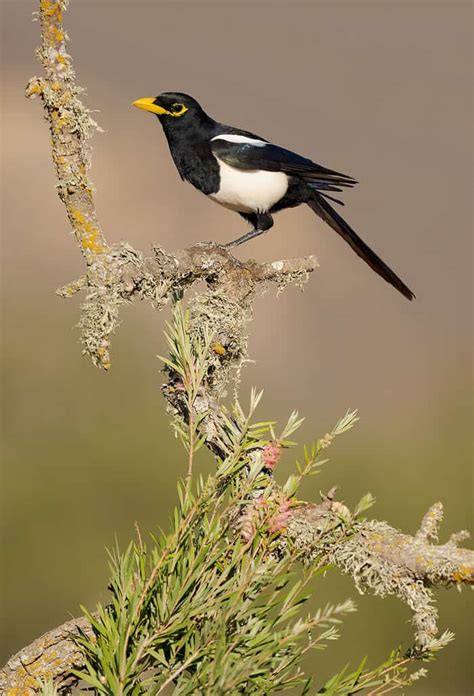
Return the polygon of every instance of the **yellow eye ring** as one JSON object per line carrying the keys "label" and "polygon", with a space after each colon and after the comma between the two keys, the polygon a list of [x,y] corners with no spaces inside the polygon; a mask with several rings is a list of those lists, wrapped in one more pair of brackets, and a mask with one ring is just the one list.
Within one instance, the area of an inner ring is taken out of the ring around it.
{"label": "yellow eye ring", "polygon": [[178,117],[183,115],[188,109],[184,104],[179,103],[175,103],[171,106],[170,113],[173,117]]}

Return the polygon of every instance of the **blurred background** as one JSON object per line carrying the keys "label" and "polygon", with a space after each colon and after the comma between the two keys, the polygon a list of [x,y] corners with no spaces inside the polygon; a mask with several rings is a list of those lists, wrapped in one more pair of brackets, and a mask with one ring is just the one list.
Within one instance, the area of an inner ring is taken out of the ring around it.
{"label": "blurred background", "polygon": [[[259,416],[283,421],[294,407],[307,417],[299,435],[301,444],[325,433],[349,407],[360,409],[359,426],[334,444],[322,474],[308,483],[303,493],[309,500],[338,483],[340,497],[352,505],[368,490],[378,499],[371,514],[413,534],[428,506],[440,498],[446,507],[442,541],[453,531],[472,526],[471,403],[472,296],[470,127],[472,120],[471,2],[375,1],[162,2],[72,0],[66,18],[79,84],[87,86],[86,102],[106,132],[94,138],[93,176],[102,225],[110,243],[123,239],[147,253],[153,241],[172,249],[211,239],[228,242],[248,229],[238,216],[214,204],[179,180],[156,118],[130,107],[133,100],[172,89],[191,93],[218,120],[250,129],[328,166],[355,176],[361,183],[345,195],[347,219],[418,295],[409,303],[362,263],[339,238],[306,208],[280,213],[271,233],[237,250],[240,257],[269,260],[316,253],[321,264],[302,294],[291,288],[277,299],[272,289],[258,301],[251,329],[251,363],[245,370],[240,398],[246,403],[251,385],[266,389]],[[113,341],[113,365],[109,374],[100,372],[81,356],[76,327],[81,298],[60,301],[54,289],[83,274],[82,261],[55,190],[48,135],[40,103],[22,97],[27,78],[42,71],[33,54],[39,42],[39,24],[32,22],[33,0],[2,1],[3,137],[3,499],[2,510],[3,554],[2,661],[41,633],[107,597],[107,547],[130,540],[136,520],[144,533],[166,524],[175,502],[175,479],[185,471],[185,460],[164,414],[158,354],[165,352],[162,330],[167,315],[137,303],[123,311],[122,324]],[[406,647],[411,639],[410,614],[398,601],[357,596],[351,581],[333,572],[315,586],[313,606],[354,596],[361,611],[345,620],[340,641],[312,659],[318,685],[343,664],[369,655],[373,665],[401,641]],[[441,629],[451,628],[457,636],[412,694],[454,696],[471,693],[473,684],[468,592],[438,592]],[[284,479],[296,455],[289,452],[276,474]],[[202,456],[202,469],[210,469],[213,462]]]}

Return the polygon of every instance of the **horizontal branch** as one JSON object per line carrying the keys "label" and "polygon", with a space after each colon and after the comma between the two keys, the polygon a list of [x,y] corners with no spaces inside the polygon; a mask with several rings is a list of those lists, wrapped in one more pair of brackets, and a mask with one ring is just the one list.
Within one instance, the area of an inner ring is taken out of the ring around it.
{"label": "horizontal branch", "polygon": [[197,244],[189,248],[170,253],[157,246],[153,248],[154,256],[147,258],[126,243],[107,247],[107,251],[97,257],[89,264],[85,275],[57,291],[59,296],[68,298],[82,291],[86,296],[79,323],[84,353],[90,356],[94,364],[107,370],[111,365],[110,352],[111,336],[118,326],[121,306],[137,298],[149,300],[157,310],[181,298],[185,292],[198,282],[206,281],[209,291],[233,293],[234,297],[249,307],[255,292],[269,283],[274,283],[281,289],[290,283],[301,285],[318,266],[317,259],[313,255],[297,259],[276,261],[271,263],[258,263],[254,261],[240,261],[226,248],[213,242]]}
{"label": "horizontal branch", "polygon": [[[437,538],[438,525],[442,517],[442,505],[438,502],[430,508],[423,518],[420,529],[415,536],[404,534],[382,521],[373,520],[363,521],[354,520],[347,507],[336,501],[329,499],[320,504],[306,504],[296,510],[289,521],[287,533],[306,561],[310,562],[315,558],[319,562],[332,563],[345,573],[351,575],[359,592],[371,591],[379,596],[396,595],[409,606],[413,613],[413,623],[415,630],[415,644],[418,649],[426,649],[438,633],[437,616],[432,589],[442,587],[474,585],[474,551],[457,547],[457,541],[470,535],[464,531],[452,536],[446,544],[438,545],[432,541]],[[427,526],[427,519],[431,527],[431,534],[422,533]]]}
{"label": "horizontal branch", "polygon": [[[464,539],[470,535],[465,531],[453,536],[444,544],[440,545],[433,543],[437,536],[424,536],[418,532],[413,536],[401,533],[384,522],[370,521],[358,525],[356,532],[349,541],[352,554],[356,546],[364,547],[364,554],[379,559],[380,563],[395,566],[409,574],[413,581],[422,581],[431,586],[458,584],[474,584],[474,551],[457,547],[457,537]],[[294,524],[299,526],[297,535],[305,535],[305,530],[317,539],[318,535],[325,530],[327,523],[327,516],[331,512],[339,517],[350,518],[350,513],[346,507],[336,501],[331,501],[320,504],[304,504],[293,517]],[[424,527],[427,518],[432,517],[434,512],[442,512],[442,503],[436,503],[428,511],[423,518],[420,529]],[[313,542],[308,538],[304,541],[311,546]]]}

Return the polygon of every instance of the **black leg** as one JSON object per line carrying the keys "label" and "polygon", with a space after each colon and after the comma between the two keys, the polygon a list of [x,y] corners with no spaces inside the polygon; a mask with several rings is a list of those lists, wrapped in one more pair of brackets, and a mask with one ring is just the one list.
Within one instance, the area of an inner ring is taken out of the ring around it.
{"label": "black leg", "polygon": [[270,229],[273,225],[273,218],[267,214],[256,214],[251,217],[246,215],[244,217],[256,223],[252,230],[238,238],[224,245],[227,248],[233,248],[242,244],[262,234]]}
{"label": "black leg", "polygon": [[224,245],[227,248],[233,248],[242,244],[266,232],[266,230],[253,229],[248,232],[240,237]]}

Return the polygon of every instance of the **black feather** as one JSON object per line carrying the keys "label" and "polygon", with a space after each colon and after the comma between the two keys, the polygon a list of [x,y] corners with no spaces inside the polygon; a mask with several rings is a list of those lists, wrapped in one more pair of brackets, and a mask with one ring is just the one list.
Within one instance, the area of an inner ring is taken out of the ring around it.
{"label": "black feather", "polygon": [[345,206],[345,203],[341,200],[334,197],[326,193],[321,193],[320,191],[320,196],[324,196],[323,197],[332,201],[342,206]]}
{"label": "black feather", "polygon": [[327,201],[322,198],[323,194],[319,194],[314,190],[312,198],[307,201],[312,210],[343,238],[351,247],[355,252],[359,256],[379,275],[394,287],[409,300],[415,298],[414,294],[392,270],[385,263],[356,233],[348,224],[332,207]]}
{"label": "black feather", "polygon": [[241,142],[232,142],[224,139],[224,133],[222,139],[216,138],[211,141],[211,148],[214,155],[229,165],[241,169],[257,169],[269,171],[279,171],[300,177],[311,185],[322,189],[327,186],[352,187],[358,182],[349,176],[322,166],[287,149],[269,143],[262,146]]}

